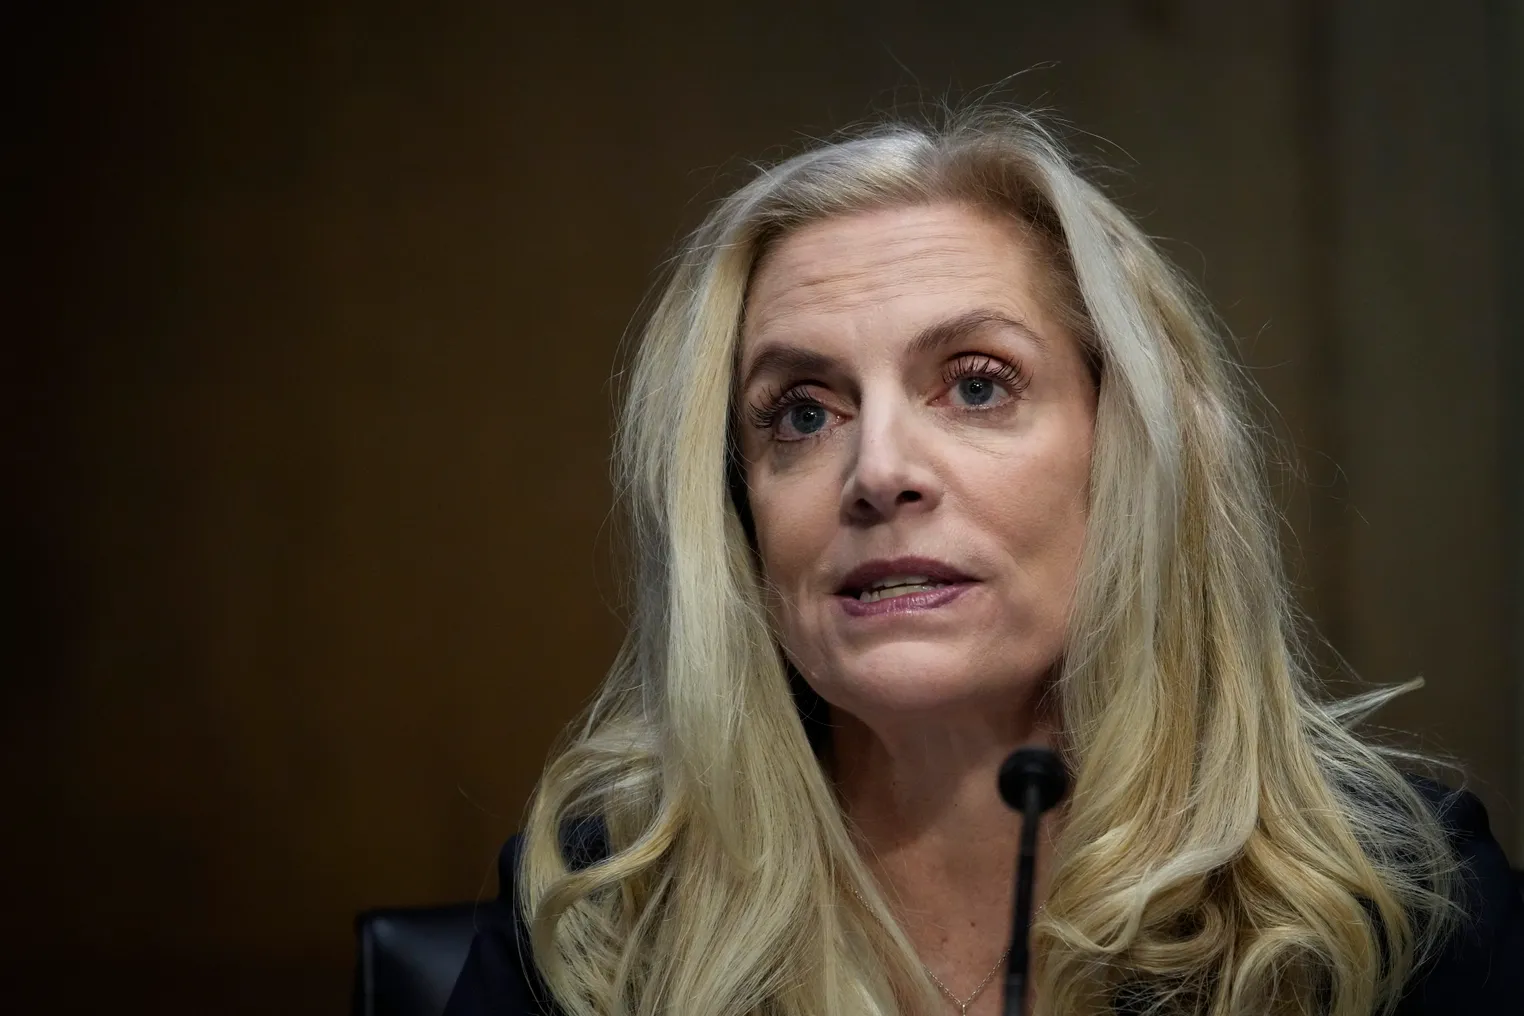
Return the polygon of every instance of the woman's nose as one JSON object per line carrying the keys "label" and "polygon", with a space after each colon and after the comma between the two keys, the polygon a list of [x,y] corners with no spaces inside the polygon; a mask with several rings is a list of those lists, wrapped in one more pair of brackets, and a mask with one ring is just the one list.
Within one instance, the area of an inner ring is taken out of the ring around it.
{"label": "woman's nose", "polygon": [[843,490],[843,511],[847,520],[861,526],[886,521],[905,511],[930,511],[941,499],[942,487],[927,447],[928,436],[919,434],[903,408],[864,408],[859,417],[851,471]]}

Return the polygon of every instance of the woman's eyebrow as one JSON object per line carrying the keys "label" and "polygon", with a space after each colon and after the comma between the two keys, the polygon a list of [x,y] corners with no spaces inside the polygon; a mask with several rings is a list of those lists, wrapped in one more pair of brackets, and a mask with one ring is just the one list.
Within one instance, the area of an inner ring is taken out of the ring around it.
{"label": "woman's eyebrow", "polygon": [[932,324],[922,329],[912,341],[908,348],[912,356],[925,355],[957,342],[988,325],[996,325],[1016,331],[1029,340],[1041,350],[1046,351],[1047,341],[1023,321],[1004,312],[988,308],[979,308]]}
{"label": "woman's eyebrow", "polygon": [[[927,355],[959,341],[989,325],[996,325],[1016,331],[1042,350],[1046,350],[1046,341],[1021,320],[1004,312],[981,307],[932,324],[922,329],[910,343],[908,350],[912,356]],[[834,357],[806,348],[783,344],[767,346],[755,356],[738,390],[747,390],[759,376],[767,373],[820,374],[839,372],[841,363]]]}
{"label": "woman's eyebrow", "polygon": [[757,354],[750,366],[740,387],[743,391],[750,387],[757,377],[766,373],[809,373],[824,374],[839,370],[840,364],[834,357],[800,347],[788,345],[770,345]]}

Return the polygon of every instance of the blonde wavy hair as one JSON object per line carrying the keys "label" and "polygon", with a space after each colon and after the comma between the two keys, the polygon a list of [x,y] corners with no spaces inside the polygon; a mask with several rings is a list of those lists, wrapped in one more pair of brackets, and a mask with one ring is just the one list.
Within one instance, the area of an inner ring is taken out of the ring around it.
{"label": "blonde wavy hair", "polygon": [[[1130,219],[1079,174],[1050,129],[1027,113],[987,109],[926,127],[896,123],[817,147],[764,171],[719,204],[683,247],[636,351],[618,432],[617,479],[634,552],[629,636],[593,707],[542,777],[527,824],[518,891],[537,966],[556,1003],[572,1016],[830,1016],[941,1012],[945,1008],[865,866],[791,694],[788,665],[771,630],[730,437],[739,331],[751,272],[769,246],[807,222],[887,206],[952,201],[1015,217],[1031,229],[1100,378],[1087,537],[1065,654],[1054,684],[1073,784],[1046,907],[1033,927],[1038,1010],[1065,1016],[1106,1013],[1120,1000],[1137,1011],[1223,1015],[1315,1012],[1357,1016],[1390,1010],[1408,976],[1452,923],[1452,860],[1442,829],[1386,752],[1351,733],[1353,723],[1401,688],[1334,704],[1319,699],[1278,555],[1275,517],[1245,400],[1249,388],[1197,296]],[[609,852],[589,864],[569,864],[564,842],[569,822],[601,819]]]}

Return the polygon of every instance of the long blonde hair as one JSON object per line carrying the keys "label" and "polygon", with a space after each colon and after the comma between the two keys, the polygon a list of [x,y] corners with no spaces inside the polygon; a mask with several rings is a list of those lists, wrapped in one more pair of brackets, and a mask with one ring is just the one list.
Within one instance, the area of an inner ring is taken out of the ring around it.
{"label": "long blonde hair", "polygon": [[[1028,114],[995,110],[955,116],[936,128],[895,124],[818,147],[764,171],[717,206],[685,245],[644,331],[629,378],[619,433],[617,478],[634,554],[629,636],[593,707],[542,778],[529,819],[518,888],[536,963],[556,1002],[569,1014],[833,1016],[940,1012],[940,1002],[857,853],[829,781],[805,734],[769,620],[732,473],[733,370],[749,275],[762,252],[791,230],[828,216],[893,205],[955,200],[1018,218],[1039,238],[1100,376],[1086,547],[1057,692],[1073,786],[1046,908],[1033,929],[1040,1011],[1068,1016],[1107,1012],[1117,1000],[1162,1013],[1252,1014],[1315,1011],[1361,1016],[1393,1006],[1406,976],[1448,928],[1451,860],[1441,828],[1386,755],[1349,731],[1383,696],[1330,705],[1316,697],[1277,552],[1275,521],[1244,399],[1247,387],[1190,287],[1118,208],[1078,174],[1050,131]],[[589,865],[568,865],[561,840],[570,821],[601,818],[609,852]]]}

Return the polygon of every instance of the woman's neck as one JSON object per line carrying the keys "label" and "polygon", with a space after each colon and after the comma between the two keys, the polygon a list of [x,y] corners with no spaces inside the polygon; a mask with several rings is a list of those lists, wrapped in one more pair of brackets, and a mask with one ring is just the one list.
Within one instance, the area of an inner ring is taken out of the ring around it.
{"label": "woman's neck", "polygon": [[[865,860],[925,966],[960,997],[968,995],[1003,955],[1010,933],[1014,865],[1022,822],[998,795],[997,775],[1004,758],[1019,746],[1051,746],[1053,728],[1024,716],[964,715],[933,722],[922,716],[900,724],[875,720],[872,724],[833,709],[832,768],[842,805]],[[1047,822],[1039,840],[1036,903],[1045,900],[1053,833]],[[979,1000],[968,1013],[998,1012],[999,986],[995,984]]]}

